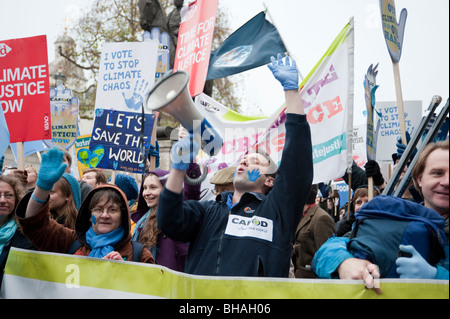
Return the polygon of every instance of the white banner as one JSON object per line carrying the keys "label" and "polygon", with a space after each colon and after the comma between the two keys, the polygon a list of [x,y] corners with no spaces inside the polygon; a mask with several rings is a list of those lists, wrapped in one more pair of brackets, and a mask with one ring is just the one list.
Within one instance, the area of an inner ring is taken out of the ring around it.
{"label": "white banner", "polygon": [[[353,26],[352,20],[342,31],[319,62],[301,85],[300,92],[312,135],[314,174],[313,183],[326,182],[342,177],[352,161],[352,151],[348,152],[348,139],[352,139],[353,129]],[[241,158],[250,150],[257,147],[266,151],[275,163],[280,163],[285,141],[285,108],[281,107],[271,117],[265,118],[246,117],[235,113],[202,93],[196,99],[196,106],[201,113],[223,138],[223,145],[221,151],[214,158],[206,158],[206,154],[201,154],[201,163],[209,165],[210,174],[203,184],[202,199],[210,199],[214,198],[210,191],[211,186],[208,181],[216,171],[228,166],[237,166]],[[301,156],[301,154],[293,154],[289,156]]]}

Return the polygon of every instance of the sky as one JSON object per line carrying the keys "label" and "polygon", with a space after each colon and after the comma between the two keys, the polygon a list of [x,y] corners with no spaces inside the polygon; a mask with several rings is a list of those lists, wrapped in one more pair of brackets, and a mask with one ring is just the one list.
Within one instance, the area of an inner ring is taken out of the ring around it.
{"label": "sky", "polygon": [[[376,101],[395,101],[396,97],[392,64],[382,33],[379,0],[219,0],[219,5],[227,11],[231,30],[237,29],[266,7],[269,9],[269,19],[278,29],[287,47],[296,60],[301,75],[305,77],[320,59],[334,39],[353,16],[355,23],[355,58],[354,86],[355,124],[362,124],[365,120],[362,113],[365,109],[363,81],[369,65],[379,63],[377,81],[379,87],[376,93]],[[403,98],[406,101],[420,100],[425,110],[434,95],[440,95],[446,102],[449,92],[449,0],[395,0],[397,16],[404,7],[408,10],[402,56],[399,64]],[[76,25],[77,18],[95,2],[91,0],[0,0],[0,41],[10,39],[40,35],[47,35],[49,62],[54,59],[54,43],[59,35],[63,34],[66,23],[70,26]],[[233,77],[241,86],[239,94],[242,100],[241,113],[248,115],[271,115],[284,102],[284,94],[279,83],[275,80],[266,66]]]}

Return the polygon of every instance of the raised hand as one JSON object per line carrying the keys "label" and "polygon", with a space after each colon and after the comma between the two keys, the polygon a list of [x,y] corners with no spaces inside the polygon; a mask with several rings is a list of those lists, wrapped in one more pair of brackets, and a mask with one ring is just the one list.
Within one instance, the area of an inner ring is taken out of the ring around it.
{"label": "raised hand", "polygon": [[194,158],[197,154],[200,149],[199,145],[195,142],[192,132],[178,141],[173,145],[171,153],[172,153],[172,162],[173,160],[172,168],[177,170],[184,171],[188,170],[190,163],[193,162]]}
{"label": "raised hand", "polygon": [[36,184],[39,187],[44,190],[49,191],[53,189],[53,185],[59,180],[64,173],[67,166],[63,161],[63,157],[64,153],[60,150],[56,148],[52,148],[52,149],[42,155],[42,160],[38,175],[38,178]]}
{"label": "raised hand", "polygon": [[275,57],[271,57],[272,64],[267,65],[272,72],[274,76],[282,85],[284,90],[299,90],[298,71],[296,66],[296,62],[288,56],[284,57],[279,53],[276,60]]}

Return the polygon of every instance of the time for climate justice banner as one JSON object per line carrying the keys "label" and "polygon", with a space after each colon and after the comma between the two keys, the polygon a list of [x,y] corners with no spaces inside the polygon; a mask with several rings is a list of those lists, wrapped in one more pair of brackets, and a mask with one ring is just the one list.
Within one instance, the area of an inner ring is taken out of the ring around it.
{"label": "time for climate justice banner", "polygon": [[47,49],[47,41],[46,36],[35,36],[37,37],[24,38],[9,40],[0,40],[0,104],[2,108],[9,128],[11,143],[52,139],[51,128],[50,96],[48,62]]}

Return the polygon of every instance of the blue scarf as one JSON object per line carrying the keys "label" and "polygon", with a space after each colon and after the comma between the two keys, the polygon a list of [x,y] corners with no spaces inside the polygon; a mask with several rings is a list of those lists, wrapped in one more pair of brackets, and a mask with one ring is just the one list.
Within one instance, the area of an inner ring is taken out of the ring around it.
{"label": "blue scarf", "polygon": [[15,233],[17,229],[18,228],[14,218],[12,218],[0,228],[0,254],[1,254],[5,245],[11,240]]}
{"label": "blue scarf", "polygon": [[140,233],[145,226],[152,211],[152,208],[150,208],[148,212],[144,215],[141,218],[138,222],[137,222],[132,235],[132,240],[138,242],[139,240]]}
{"label": "blue scarf", "polygon": [[118,243],[123,237],[125,232],[122,226],[115,230],[106,234],[98,235],[96,234],[91,226],[86,235],[86,240],[92,250],[89,255],[89,257],[103,258],[105,256],[110,252],[114,251],[114,245]]}
{"label": "blue scarf", "polygon": [[[137,242],[139,241],[140,233],[142,230],[146,225],[150,216],[152,213],[153,209],[151,207],[148,212],[138,221],[135,227],[134,231],[132,235],[132,240]],[[154,258],[156,258],[158,249],[157,250],[157,245],[156,245],[150,249],[150,251],[152,254]]]}

